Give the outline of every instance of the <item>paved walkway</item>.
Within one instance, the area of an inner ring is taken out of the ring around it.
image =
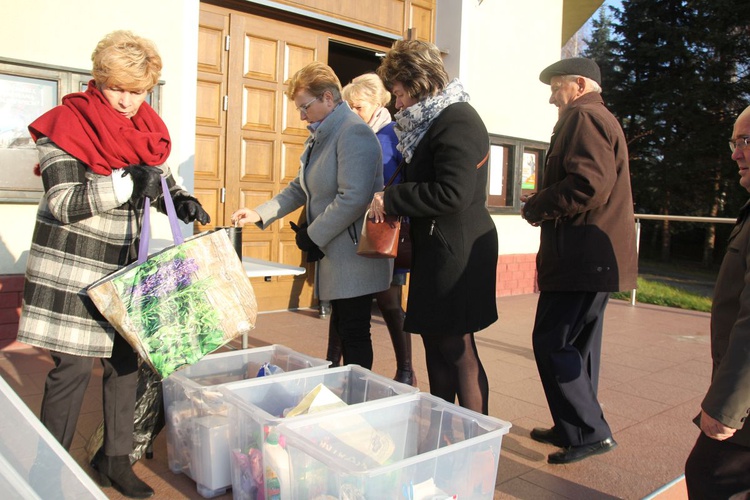
[[[710,379],[709,314],[640,304],[634,307],[623,301],[611,301],[607,311],[599,396],[619,447],[610,453],[570,465],[558,466],[546,464],[546,456],[556,448],[533,441],[527,435],[534,426],[550,426],[551,421],[533,358],[530,339],[537,294],[498,298],[500,320],[477,336],[480,355],[491,379],[490,414],[513,423],[512,431],[503,438],[495,499],[643,499],[669,485],[656,496],[659,500],[686,499],[683,483],[670,484],[683,473],[683,464],[699,432],[690,420],[696,415]],[[328,321],[319,319],[316,311],[304,310],[261,314],[249,340],[250,347],[277,343],[316,357],[324,357]],[[36,413],[40,410],[44,379],[52,363],[43,351],[32,348],[0,351],[0,373]],[[156,499],[200,498],[191,479],[171,472],[168,467],[164,431],[156,439],[154,459],[137,462],[135,470],[157,490]],[[71,452],[88,473],[83,445],[101,420],[101,369],[97,369],[89,388]],[[390,377],[395,373],[395,361],[385,325],[380,317],[374,314],[372,331],[375,353],[374,371]],[[420,390],[429,391],[421,343],[415,337],[414,358]],[[105,488],[108,497],[115,499],[123,498],[116,490]],[[216,498],[231,499],[231,492]]]

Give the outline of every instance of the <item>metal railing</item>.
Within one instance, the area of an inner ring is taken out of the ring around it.
[[[717,223],[724,224],[734,224],[737,219],[729,218],[707,217],[681,216],[673,215],[635,214],[636,236],[636,247],[637,253],[639,255],[641,227],[640,219],[647,220],[661,220],[681,222],[708,223],[713,224]],[[631,306],[636,305],[636,289],[631,290]]]

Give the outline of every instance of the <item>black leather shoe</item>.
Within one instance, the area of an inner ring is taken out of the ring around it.
[[[101,486],[106,487],[113,487],[125,496],[131,498],[143,499],[151,497],[154,493],[154,490],[136,476],[133,471],[128,455],[116,456],[107,456],[103,453],[95,457],[92,463],[93,468],[99,472]]]
[[[566,464],[576,462],[587,458],[593,456],[605,453],[610,451],[617,447],[617,444],[612,437],[592,444],[566,447],[561,451],[548,455],[548,463],[553,464]]]
[[[560,437],[558,436],[553,428],[548,429],[544,428],[534,428],[530,433],[531,438],[536,441],[544,443],[553,445],[557,447],[564,448],[566,445]]]

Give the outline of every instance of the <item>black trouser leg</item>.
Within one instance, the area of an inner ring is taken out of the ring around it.
[[[691,500],[740,500],[750,498],[750,447],[742,446],[731,442],[714,440],[701,433],[698,438],[695,445],[688,458],[685,467],[685,477],[688,495]]]
[[[590,444],[611,437],[611,431],[604,417],[597,395],[604,312],[610,295],[605,292],[542,292],[539,298],[532,340],[537,365],[557,434],[572,446]]]
[[[331,300],[332,309],[331,320],[341,341],[344,364],[356,364],[368,369],[372,369],[373,353],[370,332],[372,294],[344,299]]]
[[[138,356],[133,349],[120,335],[116,334],[111,358],[102,358],[103,371],[104,435],[104,453],[109,456],[129,455],[132,451],[133,447],[134,414],[136,398],[137,382]]]
[[[46,381],[40,416],[40,420],[64,448],[69,451],[74,437],[83,399],[92,373],[94,358],[80,356],[50,351],[55,366],[48,374]]]

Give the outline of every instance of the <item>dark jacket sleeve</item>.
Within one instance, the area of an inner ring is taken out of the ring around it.
[[[544,180],[544,187],[526,203],[524,210],[528,219],[532,222],[570,217],[580,213],[589,211],[606,203],[617,179],[617,173],[614,167],[614,154],[612,147],[614,140],[607,124],[596,115],[578,109],[569,115],[561,125],[560,130],[564,135],[556,139],[547,159],[550,168],[544,170],[555,178]]]
[[[711,384],[702,403],[703,410],[724,425],[736,429],[748,427],[747,421],[750,414],[750,222],[745,215],[737,233],[732,235],[717,281],[711,320],[711,348],[714,367]],[[737,436],[745,445],[750,444],[749,428],[742,437]]]

